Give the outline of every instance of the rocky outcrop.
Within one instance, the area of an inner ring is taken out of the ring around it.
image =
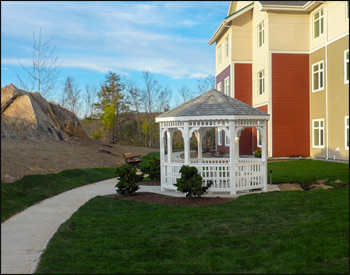
[[[29,92],[19,89],[12,84],[11,84],[1,88],[1,136],[17,139],[29,138],[42,139],[50,138],[56,140],[63,140],[72,137],[87,139],[89,138],[76,115],[54,102],[49,102],[38,93],[36,92]]]

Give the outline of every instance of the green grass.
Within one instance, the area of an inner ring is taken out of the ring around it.
[[[268,176],[271,169],[273,171],[272,176],[272,180],[273,184],[282,183],[298,183],[304,186],[311,183],[316,182],[316,180],[322,180],[329,179],[325,184],[333,186],[339,185],[339,183],[335,183],[336,180],[340,180],[344,183],[349,183],[349,164],[322,161],[312,160],[297,160],[295,161],[290,161],[268,162]],[[271,181],[268,179],[268,183]]]
[[[147,273],[160,274],[164,273],[191,274],[213,273],[284,274],[349,274],[349,186],[326,190],[275,192],[244,196],[227,203],[203,207],[174,206],[121,200],[103,197],[96,197],[83,206],[67,221],[61,226],[49,243],[47,249],[42,256],[37,273],[56,274],[60,273],[71,274],[102,274],[131,273],[142,274]]]
[[[115,177],[115,168],[96,168],[92,169],[75,169],[62,171],[56,174],[36,175],[27,175],[17,181],[10,183],[1,183],[1,221],[3,221],[20,211],[46,198],[51,197],[68,190],[84,185]]]

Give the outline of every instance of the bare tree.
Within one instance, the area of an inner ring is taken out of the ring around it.
[[[211,75],[207,76],[209,77],[202,78],[198,78],[197,81],[197,93],[200,95],[208,91],[208,90],[215,89],[215,76]]]
[[[19,63],[24,70],[28,75],[28,79],[26,80],[22,78],[18,73],[17,77],[23,89],[30,91],[34,91],[35,90],[42,94],[43,97],[51,98],[51,94],[56,85],[56,81],[60,70],[57,64],[57,56],[55,56],[55,46],[52,47],[50,44],[52,38],[45,42],[42,41],[41,32],[41,28],[38,37],[33,32],[33,51],[32,64],[31,68],[27,68],[18,60]]]
[[[86,84],[85,91],[85,95],[84,99],[86,104],[85,115],[85,117],[89,117],[92,118],[94,114],[95,105],[97,98],[98,91],[98,87],[95,85]]]
[[[160,94],[159,93],[158,104],[158,110],[161,112],[165,112],[170,110],[170,103],[172,92],[172,90],[168,87],[170,86],[165,86],[167,87],[162,88]]]
[[[193,93],[188,86],[184,85],[179,89],[179,92],[180,98],[181,104],[182,104],[186,102],[192,98],[193,98]]]
[[[61,105],[66,108],[72,112],[77,114],[80,108],[80,101],[79,103],[81,89],[80,91],[78,85],[74,80],[74,79],[68,76],[65,82],[64,87],[63,93],[61,99]]]
[[[141,90],[143,106],[146,113],[151,114],[155,110],[157,101],[158,100],[161,89],[161,87],[159,83],[156,79],[154,79],[152,74],[148,71],[144,71],[142,75],[142,77],[144,81],[145,87]]]

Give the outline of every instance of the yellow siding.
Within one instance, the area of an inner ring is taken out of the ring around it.
[[[229,36],[230,44],[231,45],[232,44],[230,32],[231,34],[231,32],[229,28],[226,29],[226,30],[219,38],[216,45],[216,74],[218,74],[230,64],[231,58],[231,54],[230,52],[228,58],[226,55],[226,45],[225,40],[227,36]],[[218,51],[220,44],[222,53],[221,54],[222,56],[221,63],[219,63],[218,56]]]
[[[252,11],[248,11],[242,15],[232,21],[231,33],[232,35],[231,51],[232,55],[232,60],[237,61],[252,61]]]
[[[328,46],[328,66],[329,70],[328,77],[328,95],[329,139],[329,157],[344,160],[349,158],[349,150],[345,150],[345,116],[349,116],[349,84],[344,84],[344,51],[349,49],[349,35],[336,41]]]
[[[310,69],[309,73],[310,77],[310,151],[311,157],[315,157],[326,158],[326,147],[327,141],[326,143],[327,138],[326,125],[326,94],[324,90],[317,92],[312,92],[312,65],[320,61],[325,60],[325,48],[321,48],[310,55]],[[313,142],[312,137],[313,139],[312,120],[314,119],[324,119],[324,148],[313,148]],[[324,76],[324,88],[326,86],[326,80]],[[324,75],[326,74],[326,67],[324,70]]]
[[[336,38],[344,34],[349,31],[349,21],[346,17],[346,2],[348,1],[329,1],[327,2],[328,24],[328,41],[331,41]]]

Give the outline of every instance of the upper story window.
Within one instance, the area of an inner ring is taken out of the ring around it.
[[[221,82],[217,84],[217,90],[221,92],[222,90],[222,83]]]
[[[258,29],[258,46],[261,47],[264,43],[264,21],[263,21],[259,24]]]
[[[229,36],[227,36],[225,40],[226,40],[226,57],[229,57]]]
[[[344,83],[347,84],[349,83],[349,50],[346,50],[344,53]]]
[[[324,119],[316,119],[312,121],[313,135],[313,147],[316,148],[323,148],[324,146]]]
[[[261,148],[262,146],[262,140],[260,132],[260,130],[257,130],[257,147]]]
[[[229,96],[230,94],[230,88],[229,81],[229,77],[228,77],[224,80],[225,90],[225,94]]]
[[[218,64],[221,64],[222,60],[222,49],[221,45],[219,45],[218,50]]]
[[[348,150],[349,150],[349,116],[346,116],[345,119],[345,149]]]
[[[323,8],[316,13],[314,14],[313,18],[314,34],[314,38],[316,38],[323,34],[324,30],[324,23]]]
[[[262,71],[258,72],[258,94],[261,95],[264,93],[265,87],[264,71],[263,69]]]
[[[312,91],[315,92],[323,89],[324,87],[324,62],[322,61],[312,65]]]
[[[222,130],[220,129],[218,129],[218,145],[222,145]]]

